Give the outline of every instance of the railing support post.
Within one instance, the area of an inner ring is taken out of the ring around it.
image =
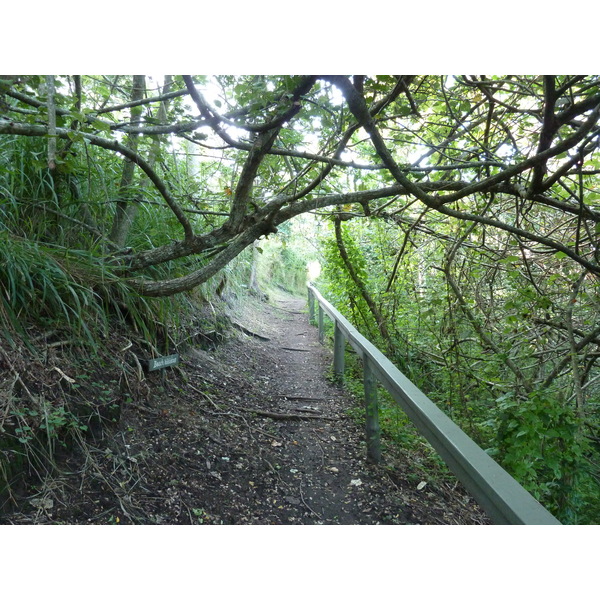
[[[370,359],[365,355],[363,358],[363,377],[365,402],[366,424],[367,460],[373,463],[378,464],[381,460],[381,444],[378,407],[377,386],[377,381],[370,364]]]
[[[335,321],[334,334],[334,376],[337,382],[341,383],[344,377],[345,359],[345,338],[341,329],[337,321]]]
[[[324,341],[324,326],[323,317],[324,315],[323,310],[320,304],[319,303],[318,310],[318,333],[319,341],[322,345]]]
[[[315,306],[314,308],[315,300],[314,295],[311,288],[309,286],[308,290],[308,294],[309,316],[309,321],[310,323],[314,323],[315,319]]]

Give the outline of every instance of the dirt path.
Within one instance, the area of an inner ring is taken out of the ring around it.
[[[377,466],[366,464],[363,430],[347,415],[359,402],[326,378],[332,359],[331,351],[319,344],[317,329],[309,324],[304,300],[281,294],[271,298],[270,303],[251,302],[231,317],[240,327],[261,337],[234,330],[215,350],[187,349],[178,368],[169,370],[164,381],[160,373],[152,373],[127,392],[133,399],[123,404],[117,426],[62,457],[57,474],[31,489],[29,499],[17,512],[0,520],[5,523],[162,524],[481,524],[488,520],[455,480],[429,480],[418,448],[409,455],[384,446],[384,464]]]
[[[348,410],[357,407],[357,400],[327,378],[332,358],[331,351],[319,344],[317,329],[309,324],[305,300],[280,294],[271,298],[271,303],[250,307],[235,317],[244,328],[269,339],[250,336],[240,344],[233,343],[221,348],[217,354],[239,376],[256,382],[255,399],[243,409],[257,408],[253,421],[263,433],[269,432],[267,439],[257,437],[260,447],[244,492],[252,491],[252,501],[238,517],[241,521],[279,523],[373,524],[388,523],[481,523],[486,519],[462,489],[431,486],[418,490],[424,475],[406,463],[406,457],[389,452],[384,465],[375,467],[366,463],[363,432],[348,415]],[[244,488],[244,482],[236,482],[237,487]],[[282,415],[296,415],[303,418],[290,418]]]

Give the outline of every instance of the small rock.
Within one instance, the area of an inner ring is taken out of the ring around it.
[[[50,498],[38,498],[29,500],[30,504],[34,507],[38,509],[48,510],[53,508],[54,504],[53,500]]]

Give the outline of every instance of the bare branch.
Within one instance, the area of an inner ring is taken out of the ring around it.
[[[50,171],[54,171],[56,167],[56,155],[57,151],[56,134],[56,117],[55,94],[54,76],[51,75],[46,76],[47,96],[48,120],[48,167]]]
[[[134,101],[112,106],[104,107],[96,112],[96,114],[101,114],[124,110],[133,107],[149,104],[167,101],[179,97],[190,94],[187,89],[183,89],[152,97],[139,99]]]
[[[78,132],[82,136],[92,144],[118,153],[124,156],[140,167],[153,183],[184,229],[186,238],[193,238],[193,232],[190,224],[177,202],[171,195],[163,181],[143,158],[115,140],[111,140],[88,133]],[[40,137],[48,135],[48,128],[44,126],[18,123],[0,120],[0,134],[7,134]],[[56,128],[56,135],[63,139],[69,139],[73,132],[63,128]]]

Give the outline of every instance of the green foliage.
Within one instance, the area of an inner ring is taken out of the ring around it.
[[[519,400],[509,393],[497,399],[498,413],[494,418],[497,435],[497,447],[489,452],[531,493],[563,522],[575,523],[586,517],[596,519],[600,516],[593,507],[593,497],[588,497],[594,486],[589,461],[591,448],[587,440],[580,435],[580,427],[569,408],[558,403],[551,393],[533,392],[527,399]]]
[[[81,255],[70,255],[28,240],[15,237],[5,232],[0,235],[0,319],[0,328],[24,334],[23,325],[29,319],[49,327],[62,325],[89,341],[94,340],[89,326],[96,326],[99,331],[107,324],[98,294],[92,289],[84,284],[81,276],[84,268],[93,269],[93,263],[84,264]],[[70,274],[67,265],[72,268],[76,275]],[[96,274],[97,280],[102,281],[102,274]]]
[[[9,389],[3,389],[3,398],[4,415],[0,440],[0,505],[12,496],[12,488],[26,476],[28,471],[38,476],[52,468],[58,447],[64,449],[68,448],[73,438],[83,435],[89,427],[63,403],[52,401],[42,395],[25,398],[18,397]]]
[[[397,230],[374,223],[345,222],[344,238],[347,250],[398,342],[394,352],[386,352],[399,368],[471,437],[488,452],[564,523],[598,523],[598,451],[584,435],[583,414],[596,432],[598,419],[594,374],[583,392],[585,403],[578,416],[575,404],[564,399],[573,396],[573,380],[551,375],[564,356],[556,346],[565,343],[564,313],[570,305],[576,328],[591,328],[597,317],[597,290],[591,285],[581,287],[576,304],[570,299],[577,274],[563,259],[552,256],[526,264],[510,242],[500,249],[462,247],[452,263],[446,264],[448,254],[444,244],[434,238],[412,234],[413,243],[404,247],[404,255],[398,256]],[[384,348],[371,318],[341,260],[332,233],[321,241],[325,261],[320,286],[327,296],[371,341]],[[404,431],[391,427],[384,399],[379,419],[399,445],[406,443]],[[460,296],[449,286],[444,268],[459,286]],[[442,236],[457,235],[446,225],[436,224]],[[481,237],[472,234],[469,241],[481,243]],[[533,389],[524,395],[523,385],[530,385]],[[540,329],[539,323],[558,324]],[[458,235],[468,231],[459,227]]]
[[[344,315],[352,319],[362,333],[377,339],[377,327],[365,301],[343,262],[334,237],[329,235],[321,240],[321,250],[323,257],[323,263],[322,276],[323,290]],[[349,258],[358,276],[368,284],[369,278],[366,259],[360,246],[347,229],[342,229],[343,240]]]
[[[307,272],[307,264],[317,258],[317,252],[308,236],[313,230],[312,218],[307,217],[298,219],[291,223],[285,223],[279,229],[278,236],[270,236],[259,243],[253,258],[256,264],[258,284],[261,289],[267,290],[271,287],[276,286],[295,294],[304,296],[306,292]]]
[[[36,324],[45,328],[64,328],[94,351],[107,332],[110,318],[125,321],[152,340],[156,338],[158,323],[169,314],[166,301],[145,299],[138,296],[117,276],[106,262],[84,251],[67,250],[16,237],[6,232],[0,234],[0,331],[10,338],[14,333],[27,340],[26,325]]]
[[[112,319],[132,327],[154,342],[169,345],[174,326],[193,319],[193,302],[243,297],[249,288],[275,285],[303,293],[307,262],[316,258],[323,262],[322,288],[343,313],[479,443],[497,450],[538,493],[575,522],[600,496],[592,483],[600,479],[598,468],[569,482],[562,465],[558,477],[554,460],[582,455],[598,465],[598,448],[582,446],[583,432],[596,436],[600,420],[598,356],[599,274],[598,149],[596,141],[599,76],[390,76],[320,77],[294,96],[302,76],[194,76],[193,82],[207,99],[204,108],[184,94],[157,102],[164,89],[147,79],[146,102],[132,107],[133,76],[54,76],[55,97],[49,97],[45,76],[7,76],[0,84],[0,326],[4,336],[22,336],[33,327],[65,329],[88,348],[97,348]],[[180,280],[224,256],[229,259],[217,275],[178,300],[147,300],[132,291],[127,278],[135,276],[139,285]],[[555,417],[564,444],[545,442],[550,467],[519,470],[518,456],[534,456],[535,428],[498,433],[502,423],[542,419],[538,405]],[[283,114],[292,114],[266,154],[249,150]],[[54,102],[58,129],[56,169],[48,169],[49,108]],[[355,274],[352,278],[327,227],[335,215],[341,220],[342,238]],[[361,118],[347,98],[361,93],[376,129],[365,135]],[[540,139],[559,149],[543,163],[524,164],[541,149]],[[501,407],[496,398],[528,398],[529,419],[520,407]],[[173,75],[168,91],[187,91],[185,78]],[[310,218],[298,227],[285,219],[311,212]],[[136,160],[124,159],[123,149],[136,147]],[[419,188],[408,196],[404,178]],[[261,237],[276,222],[279,234]],[[228,216],[245,208],[234,226]],[[139,116],[142,134],[130,129]],[[249,229],[261,239],[253,249]],[[572,421],[576,435],[560,428]],[[190,226],[184,241],[182,214]],[[577,133],[589,118],[588,132]]]
[[[262,245],[259,259],[259,277],[264,285],[276,285],[292,293],[303,294],[306,284],[306,259],[298,252],[283,240],[276,238]]]
[[[64,439],[65,433],[72,429],[84,431],[88,429],[87,425],[81,423],[78,418],[63,406],[54,406],[47,401],[40,400],[36,409],[23,406],[11,410],[10,415],[16,419],[18,425],[13,430],[19,443],[26,444],[33,442],[36,436],[36,432],[43,432],[47,444],[51,446],[57,441],[64,446]]]
[[[120,157],[85,143],[77,129],[65,147],[71,150],[61,153],[56,173],[51,174],[47,167],[46,142],[43,138],[0,136],[0,334],[10,339],[15,336],[25,338],[30,325],[64,329],[81,341],[87,350],[96,352],[113,319],[144,334],[152,344],[169,342],[164,335],[166,325],[176,325],[191,307],[186,297],[168,300],[143,298],[131,289],[117,260],[112,257],[114,250],[105,241],[114,217],[114,199],[121,194],[141,207],[130,231],[128,243],[139,251],[154,248],[158,244],[168,244],[179,236],[180,227],[171,213],[167,213],[157,191],[141,184],[138,178],[128,190],[118,190],[124,163]],[[178,277],[188,267],[202,264],[202,258],[189,258],[146,269],[141,275],[150,278]],[[101,104],[114,92],[113,86],[125,80],[101,78],[92,85],[88,101]],[[179,179],[185,168],[167,154],[163,159],[165,167],[173,159],[169,177]],[[82,122],[91,111],[90,107],[71,111],[70,117]],[[58,99],[58,106],[70,106],[66,96]],[[108,134],[105,124],[96,122],[97,128]],[[40,83],[30,78],[27,83],[34,86]]]

